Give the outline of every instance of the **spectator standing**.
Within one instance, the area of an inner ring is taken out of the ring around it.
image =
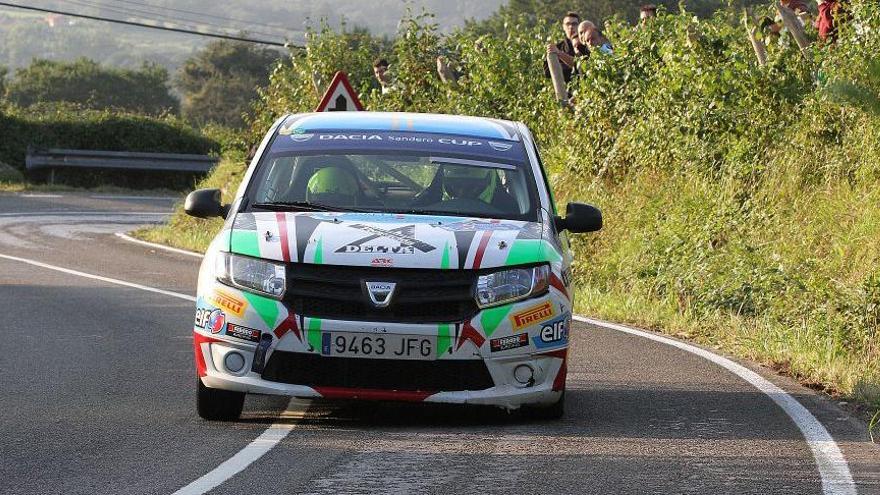
[[[613,47],[609,41],[601,32],[593,22],[585,21],[579,25],[578,30],[580,41],[591,49],[595,49],[607,54],[613,53]]]
[[[389,69],[390,66],[387,60],[383,58],[379,58],[374,62],[373,67],[374,76],[380,85],[383,96],[394,90],[394,85]]]
[[[557,44],[547,44],[547,54],[554,53],[558,56],[561,63],[563,76],[566,83],[570,82],[572,74],[576,72],[575,58],[586,48],[575,49],[581,44],[578,38],[578,26],[580,22],[580,15],[574,12],[567,12],[562,21],[563,30],[565,38]],[[545,62],[545,74],[549,79],[550,75],[549,68]]]
[[[836,42],[838,34],[838,25],[844,16],[844,6],[842,0],[818,0],[818,15],[815,22],[815,26],[818,31],[818,35],[821,40],[825,42]]]

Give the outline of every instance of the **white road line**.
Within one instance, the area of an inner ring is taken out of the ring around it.
[[[180,293],[129,282],[61,267],[44,263],[34,260],[4,254],[0,254],[0,259],[5,259],[19,262],[59,272],[109,283],[113,284],[168,296],[194,302],[196,301],[196,297]]]
[[[289,411],[298,399],[292,398],[288,404],[285,412],[281,414],[280,419],[288,419],[287,423],[276,423],[271,425],[257,438],[230,458],[205,475],[177,491],[174,495],[202,495],[239,473],[261,457],[273,448],[291,432],[297,425],[290,420],[302,417],[294,412]],[[0,254],[0,258],[23,263],[59,272],[159,294],[195,302],[196,298],[192,296],[93,274],[86,273],[15,256]],[[306,406],[310,401],[297,401]]]
[[[573,319],[585,323],[629,334],[662,343],[699,356],[724,368],[749,383],[770,398],[788,415],[801,431],[813,454],[822,482],[822,487],[824,495],[856,495],[856,487],[846,460],[836,442],[821,422],[793,397],[780,388],[749,369],[726,358],[690,344],[638,329],[575,315]]]
[[[139,244],[150,247],[152,248],[200,258],[204,258],[204,255],[196,252],[171,247],[156,243],[140,240],[118,231],[115,236],[126,241]]]
[[[175,492],[171,495],[201,495],[215,488],[242,471],[272,449],[288,435],[297,425],[293,420],[302,418],[302,413],[297,414],[291,411],[295,403],[307,406],[310,401],[291,398],[285,411],[279,418],[288,419],[288,423],[276,423],[271,425],[257,438],[233,456],[219,465],[214,469],[191,483]]]

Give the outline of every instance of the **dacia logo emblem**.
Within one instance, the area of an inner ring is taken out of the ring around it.
[[[363,281],[364,287],[369,298],[374,307],[379,308],[384,308],[389,306],[396,288],[396,282],[380,281]]]

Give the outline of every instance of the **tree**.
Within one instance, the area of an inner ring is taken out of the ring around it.
[[[95,109],[115,108],[156,115],[169,111],[176,111],[179,103],[169,94],[167,85],[169,77],[167,70],[154,64],[145,64],[138,70],[133,70],[103,67],[92,60],[81,58],[73,62],[60,62],[37,59],[28,67],[16,70],[14,77],[7,84],[7,99],[21,107],[46,102],[71,102]]]
[[[280,52],[242,42],[232,42],[223,40],[210,43],[182,66],[175,79],[176,86],[182,95],[182,112],[184,117],[193,122],[201,124],[211,122],[237,127],[244,125],[243,116],[250,108],[253,101],[258,95],[258,89],[268,84],[270,71],[281,56]]]

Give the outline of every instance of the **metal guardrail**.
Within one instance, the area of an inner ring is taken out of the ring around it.
[[[26,156],[26,170],[30,171],[43,169],[70,168],[88,168],[156,171],[170,171],[200,173],[207,173],[217,163],[218,159],[206,155],[159,153],[97,151],[60,149],[36,150],[29,149]]]

